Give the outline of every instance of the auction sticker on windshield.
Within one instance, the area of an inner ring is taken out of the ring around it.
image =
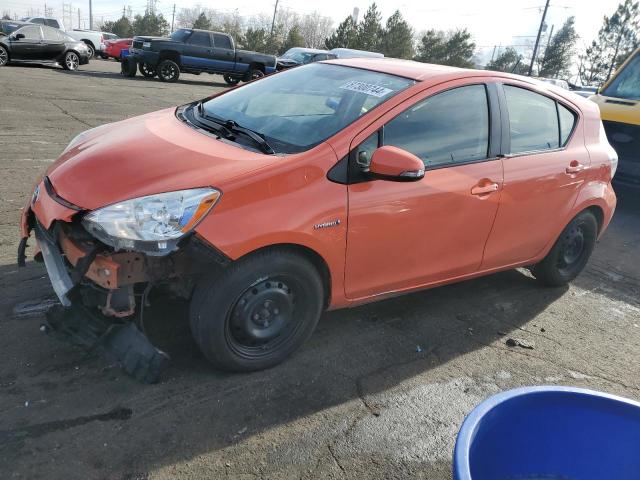
[[[358,81],[350,81],[340,87],[339,88],[361,93],[372,96],[377,97],[383,97],[394,91],[388,88],[376,85]]]

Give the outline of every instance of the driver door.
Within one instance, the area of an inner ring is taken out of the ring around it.
[[[17,60],[30,60],[38,58],[38,53],[41,47],[40,43],[42,39],[41,28],[39,25],[30,25],[17,30],[12,34],[11,45],[11,58]],[[24,38],[15,39],[17,34],[23,34]]]
[[[482,261],[483,252],[497,212],[503,180],[502,160],[498,158],[500,131],[496,90],[482,83],[469,85],[467,81],[456,81],[418,95],[394,108],[355,139],[350,157],[349,207],[345,284],[347,298],[358,299],[419,287],[470,274],[478,270]],[[406,150],[424,160],[426,173],[421,180],[410,182],[373,180],[365,174],[373,151],[381,145],[392,145]]]

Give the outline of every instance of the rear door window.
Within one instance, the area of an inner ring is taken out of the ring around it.
[[[204,46],[206,47],[211,46],[211,42],[209,33],[205,32],[194,32],[189,39],[188,43],[193,45]]]
[[[45,41],[49,41],[54,42],[60,41],[60,38],[58,34],[58,31],[52,28],[47,27],[43,27],[42,29],[43,33],[43,37]]]
[[[213,34],[214,40],[214,45],[216,48],[231,49],[232,49],[231,42],[230,38],[228,36],[220,34]]]
[[[383,140],[384,145],[391,145],[407,150],[423,160],[427,168],[437,166],[475,161],[486,159],[488,155],[489,133],[489,117],[486,90],[485,85],[470,85],[449,90],[435,95],[417,103],[392,120],[384,127]]]
[[[556,102],[549,98],[526,89],[509,85],[504,85],[504,89],[509,116],[509,121],[511,144],[510,153],[514,154],[526,152],[555,149],[560,146],[559,137],[560,139],[558,116],[556,109]]]
[[[59,28],[60,27],[57,20],[53,19],[45,19],[45,20],[44,24],[51,27],[55,28]]]

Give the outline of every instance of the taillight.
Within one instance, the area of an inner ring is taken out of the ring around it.
[[[618,164],[618,155],[614,148],[610,145],[602,122],[600,122],[599,135],[599,141],[605,149],[606,153],[611,164],[611,178],[613,178],[616,172]]]

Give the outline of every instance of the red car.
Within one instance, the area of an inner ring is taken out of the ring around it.
[[[109,40],[105,41],[105,47],[103,52],[107,57],[111,58],[120,59],[121,51],[130,48],[132,44],[132,38],[126,38],[128,39],[123,39]]]

